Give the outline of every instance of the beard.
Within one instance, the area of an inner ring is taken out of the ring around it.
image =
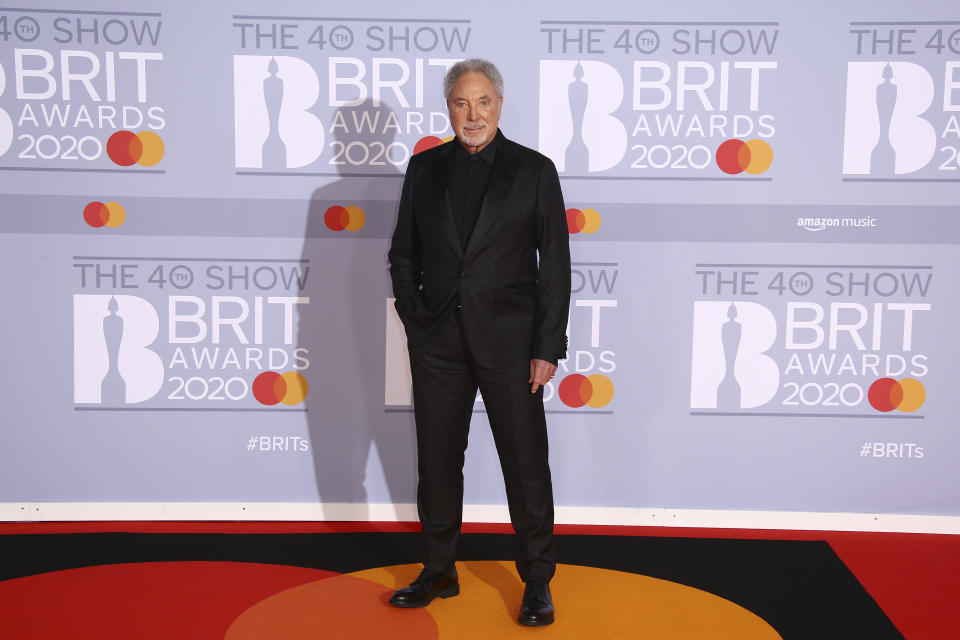
[[[490,137],[489,126],[486,126],[472,133],[468,129],[471,123],[467,123],[461,127],[460,134],[460,139],[463,144],[473,147],[481,146],[488,141]]]

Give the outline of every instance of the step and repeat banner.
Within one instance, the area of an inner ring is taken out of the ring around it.
[[[411,156],[452,135],[440,85],[445,71],[463,57],[486,57],[501,66],[506,86],[501,128],[506,136],[550,156],[561,174],[574,263],[568,355],[545,393],[556,497],[560,506],[960,515],[960,431],[956,414],[960,269],[960,17],[955,2],[733,3],[516,3],[494,0],[474,9],[438,2],[402,7],[382,0],[336,6],[299,1],[213,3],[92,0],[0,8],[0,267],[3,277],[0,503],[414,503],[415,447],[406,345],[392,306],[386,256],[405,168]],[[468,504],[506,503],[495,451],[479,398],[465,473]]]

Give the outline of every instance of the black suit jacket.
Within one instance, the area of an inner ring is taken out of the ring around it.
[[[397,222],[388,256],[397,311],[405,327],[410,347],[425,341],[457,303],[461,304],[465,336],[475,360],[484,367],[527,366],[532,357],[554,362],[566,356],[566,330],[570,293],[569,236],[559,178],[551,159],[507,139],[498,131],[496,155],[487,191],[466,250],[462,249],[453,218],[448,186],[453,145],[460,144],[456,139],[413,156],[409,161],[402,191]]]

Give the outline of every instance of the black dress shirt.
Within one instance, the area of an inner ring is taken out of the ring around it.
[[[489,144],[476,154],[471,154],[457,141],[454,146],[449,187],[449,195],[455,223],[461,241],[461,245],[465,250],[476,222],[489,181],[496,152],[496,136]]]

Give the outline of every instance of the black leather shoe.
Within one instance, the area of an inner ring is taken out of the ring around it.
[[[529,626],[544,626],[554,623],[554,607],[548,584],[540,582],[527,582],[525,588],[521,608],[518,620],[521,624]]]
[[[423,607],[428,605],[435,597],[448,598],[458,595],[459,591],[458,577],[455,569],[447,573],[437,574],[423,568],[418,578],[408,586],[395,591],[389,602],[393,606],[408,608]]]

